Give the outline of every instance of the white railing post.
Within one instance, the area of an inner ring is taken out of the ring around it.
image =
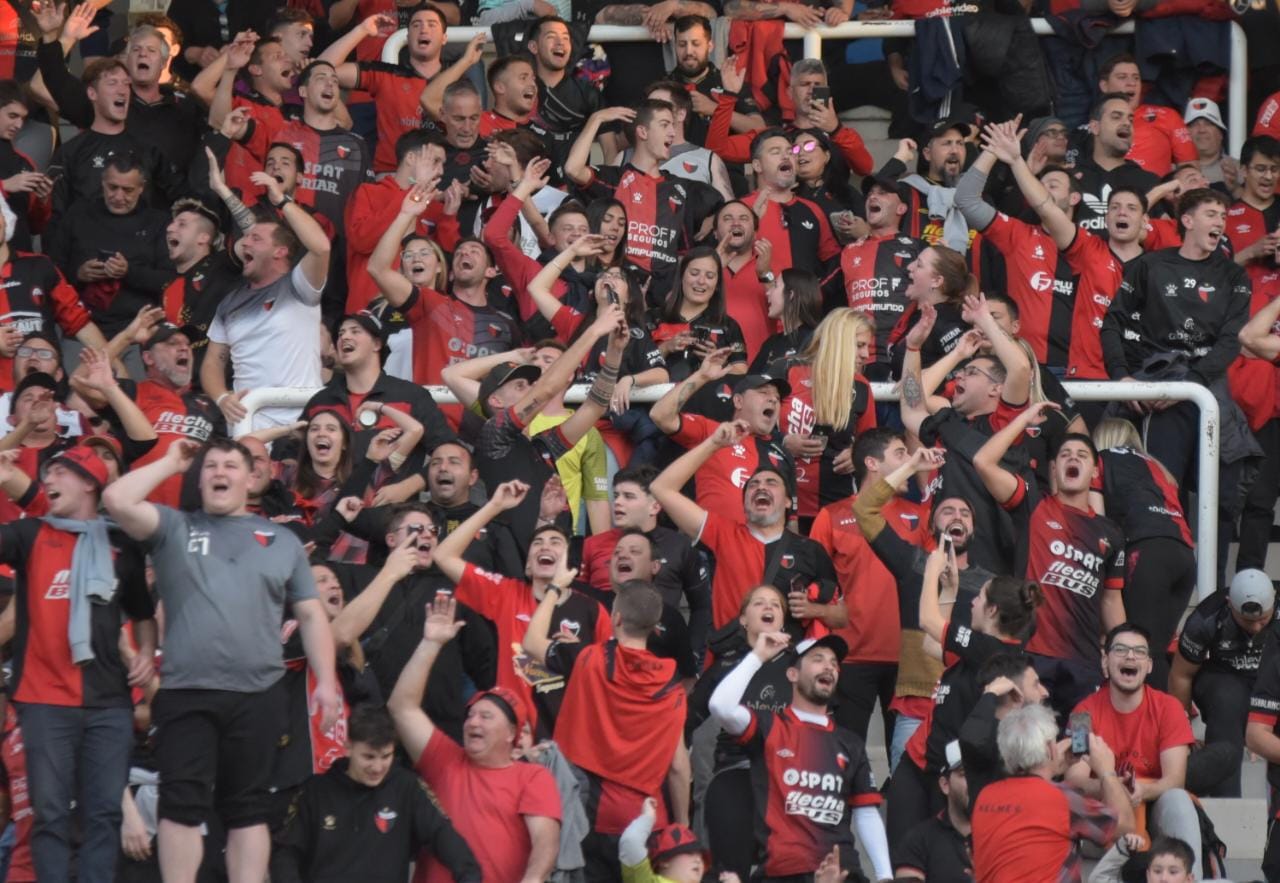
[[[1217,542],[1219,479],[1218,469],[1220,436],[1219,409],[1217,401],[1208,388],[1189,382],[1171,382],[1167,383],[1068,381],[1063,384],[1068,394],[1080,401],[1191,401],[1198,407],[1200,422],[1197,499],[1197,592],[1201,599],[1217,590]],[[317,390],[290,388],[263,388],[251,390],[241,401],[247,411],[246,417],[233,429],[236,435],[249,431],[255,413],[262,408],[272,406],[301,408]],[[669,383],[635,390],[630,400],[637,403],[654,403],[673,387]],[[871,386],[877,401],[898,401],[898,393],[895,384],[876,383]],[[567,403],[580,403],[585,401],[589,386],[580,384],[569,387],[563,399]],[[437,403],[456,403],[458,399],[444,386],[428,386],[428,390]]]

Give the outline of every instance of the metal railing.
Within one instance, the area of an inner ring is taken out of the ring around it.
[[[784,29],[785,38],[803,40],[805,58],[821,58],[823,39],[915,38],[915,21],[882,20],[849,22],[834,26],[825,26],[808,29],[790,22]],[[1238,23],[1233,22],[1232,27],[1228,98],[1228,129],[1230,154],[1237,157],[1248,132],[1247,107],[1247,49],[1244,31]],[[621,42],[652,42],[652,37],[646,28],[637,26],[594,25],[590,30],[589,40],[600,43]],[[407,39],[407,31],[402,29],[392,34],[384,44],[382,59],[394,64]],[[465,43],[478,33],[490,33],[487,27],[459,27],[448,28],[447,43]],[[1053,35],[1053,30],[1045,18],[1030,19],[1034,32],[1041,36]],[[1126,21],[1110,33],[1131,34],[1134,29],[1133,21]]]
[[[1217,556],[1219,428],[1219,407],[1214,395],[1205,387],[1189,382],[1168,382],[1164,383],[1069,381],[1063,384],[1068,394],[1079,401],[1191,401],[1199,409],[1200,443],[1198,457],[1197,516],[1197,593],[1202,600],[1217,589]],[[247,393],[242,402],[248,413],[236,428],[236,435],[249,431],[255,413],[265,407],[285,407],[301,409],[317,390],[290,388],[260,388]],[[669,383],[633,390],[630,399],[636,403],[654,403],[673,387]],[[898,401],[896,384],[874,383],[872,387],[876,401]],[[436,403],[457,403],[457,399],[446,386],[427,386]],[[569,388],[564,397],[566,403],[576,404],[585,401],[589,386],[576,385]]]

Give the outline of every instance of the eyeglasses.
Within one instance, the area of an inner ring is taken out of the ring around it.
[[[426,248],[411,251],[407,250],[401,253],[401,259],[407,261],[417,259],[425,259],[431,257],[435,253],[431,250]]]
[[[46,348],[36,348],[24,345],[18,347],[16,353],[19,357],[26,358],[30,358],[35,357],[40,359],[47,360],[55,358],[55,354],[54,350]]]
[[[969,365],[961,370],[961,374],[966,377],[970,377],[983,376],[993,383],[1000,383],[1001,381],[991,374],[975,365]]]
[[[397,531],[402,531],[408,535],[422,534],[432,536],[438,536],[438,528],[433,524],[407,524],[400,527]]]
[[[1046,137],[1063,138],[1067,137],[1068,133],[1067,129],[1059,127],[1051,127],[1044,130],[1041,134]]]
[[[1119,657],[1131,656],[1140,660],[1149,658],[1150,653],[1149,648],[1144,646],[1132,646],[1121,644],[1113,644],[1110,649],[1110,653]]]
[[[821,146],[816,140],[814,140],[792,146],[791,151],[794,155],[799,155],[802,151],[806,153],[812,153]]]
[[[1259,175],[1274,174],[1280,173],[1280,166],[1267,164],[1253,164],[1248,166],[1249,170]]]

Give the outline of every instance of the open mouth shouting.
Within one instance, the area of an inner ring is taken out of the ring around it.
[[[615,569],[620,579],[630,579],[635,575],[636,569],[633,561],[630,558],[620,557],[615,561]]]
[[[795,172],[795,165],[790,158],[784,158],[778,163],[777,170],[780,175],[788,175]]]
[[[774,503],[774,499],[772,493],[766,488],[762,487],[753,492],[750,498],[750,503],[753,509],[760,510],[767,510],[773,507]]]
[[[955,543],[962,543],[967,537],[967,530],[963,522],[956,520],[947,524],[943,529],[943,533],[951,538]]]
[[[340,354],[344,355],[344,356],[353,354],[356,349],[356,344],[354,340],[347,338],[340,341],[338,349]]]
[[[540,552],[535,558],[535,564],[541,568],[553,568],[557,565],[558,557],[552,552],[548,551],[546,552]]]

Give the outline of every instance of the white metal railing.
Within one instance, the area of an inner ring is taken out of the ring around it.
[[[1197,590],[1200,598],[1206,597],[1217,589],[1218,466],[1220,433],[1218,403],[1212,392],[1200,385],[1188,382],[1153,383],[1131,382],[1067,381],[1063,384],[1068,394],[1079,401],[1191,401],[1199,408],[1200,432],[1197,497]],[[301,409],[317,390],[292,388],[259,388],[247,393],[242,402],[248,413],[235,430],[237,435],[250,430],[255,412],[265,407],[285,407]],[[634,403],[656,402],[673,387],[669,383],[635,390],[630,397]],[[872,387],[876,401],[898,401],[896,384],[874,383]],[[589,386],[575,384],[566,393],[564,399],[568,404],[585,402]],[[457,399],[445,386],[427,386],[436,403],[456,403]]]
[[[914,20],[881,20],[849,22],[831,27],[826,26],[808,29],[793,23],[786,24],[784,33],[787,38],[803,40],[805,58],[821,58],[823,39],[913,38],[915,34]],[[1228,98],[1228,129],[1230,154],[1237,157],[1249,131],[1246,113],[1247,73],[1247,49],[1244,31],[1238,23],[1233,22],[1232,27]],[[621,42],[652,42],[652,37],[646,28],[637,26],[594,25],[590,30],[589,40],[600,43]],[[402,29],[392,34],[384,44],[382,60],[395,63],[407,39],[407,31]],[[447,43],[465,43],[477,34],[490,32],[487,27],[459,27],[448,28]],[[1035,33],[1044,37],[1054,33],[1047,19],[1037,18],[1030,20]],[[1133,21],[1126,21],[1111,32],[1118,34],[1131,34],[1134,28]]]

